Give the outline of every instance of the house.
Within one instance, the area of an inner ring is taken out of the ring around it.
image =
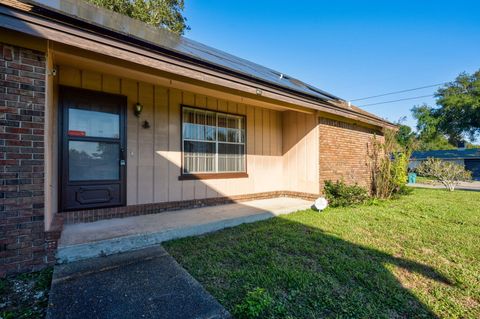
[[[381,138],[383,130],[394,125],[337,97],[289,76],[81,1],[28,1],[4,0],[0,3],[0,46],[1,104],[0,161],[2,166],[0,274],[39,269],[55,261],[55,252],[62,225],[159,212],[165,210],[281,196],[315,199],[321,192],[324,181],[342,179],[367,186],[371,182],[367,163],[367,145],[373,136]]]
[[[475,180],[480,180],[480,149],[455,149],[451,150],[443,150],[423,151],[419,151],[413,152],[410,159],[409,168],[413,169],[417,167],[421,162],[429,158],[435,158],[456,163],[465,167],[465,169],[472,172],[472,178]]]

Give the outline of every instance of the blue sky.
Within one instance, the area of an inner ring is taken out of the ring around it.
[[[347,100],[450,81],[463,71],[471,73],[480,68],[480,1],[432,1],[428,0],[406,1],[290,1],[276,0],[256,1],[186,0],[185,14],[191,27],[185,36],[203,43],[277,70],[307,82]],[[423,98],[414,100],[371,106],[364,109],[395,122],[403,116],[408,116],[407,123],[414,127],[415,123],[410,114],[410,108],[423,102],[434,105],[434,98]],[[434,94],[435,87],[402,94],[356,102],[357,105]]]

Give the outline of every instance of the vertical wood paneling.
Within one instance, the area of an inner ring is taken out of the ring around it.
[[[315,116],[291,112],[281,112],[228,101],[209,96],[143,83],[138,83],[139,95],[137,93],[137,81],[89,71],[81,71],[73,67],[60,66],[58,79],[59,84],[126,95],[128,99],[127,114],[127,204],[200,199],[208,197],[234,195],[275,190],[286,190],[313,192],[318,187],[318,162],[315,152],[318,148],[318,130],[316,125]],[[247,142],[246,146],[248,178],[193,181],[179,181],[181,162],[181,141],[180,104],[188,105],[226,112],[246,115]],[[143,104],[144,109],[140,119],[133,115],[133,106],[138,101]],[[151,129],[144,129],[140,125],[146,119],[151,125]]]
[[[87,89],[101,91],[102,87],[102,77],[100,73],[86,70],[82,71],[82,88]]]
[[[169,154],[168,158],[169,162],[169,183],[168,187],[169,191],[169,201],[178,201],[182,199],[182,183],[177,179],[180,174],[181,158],[181,143],[180,138],[181,134],[180,121],[180,107],[182,96],[181,91],[174,89],[169,89],[169,120],[168,124],[169,130]]]
[[[256,172],[255,161],[255,108],[249,105],[246,108],[246,112],[247,118],[246,122],[247,126],[247,143],[246,147],[247,157],[247,171],[249,175],[250,186],[248,190],[251,193],[255,192],[255,176],[254,172]]]
[[[245,115],[246,115],[246,105],[244,104],[240,104],[240,102],[237,106],[238,110],[237,108],[238,114]]]
[[[228,110],[228,102],[224,100],[219,100],[218,103],[218,111],[221,112],[227,112]]]
[[[218,100],[212,97],[207,97],[206,100],[206,107],[207,109],[217,111],[218,109]]]
[[[238,113],[237,104],[237,103],[229,101],[228,104],[227,111],[230,113],[234,113],[234,114]]]
[[[255,191],[259,190],[264,188],[265,181],[263,157],[263,110],[259,108],[255,108],[254,111],[255,115],[254,126],[254,142],[255,148],[253,162],[255,166],[255,170],[254,181]]]
[[[262,113],[262,123],[263,139],[262,143],[263,147],[263,155],[268,156],[272,155],[271,154],[270,133],[271,135],[270,126],[270,110],[269,110],[264,109]]]
[[[229,180],[223,180],[224,184],[220,186],[219,190],[226,189],[228,193],[225,195],[231,194],[253,193],[253,174],[248,178],[244,178],[240,179],[235,183],[233,183]],[[246,123],[247,127],[250,120],[247,114],[247,105],[239,103],[237,105],[237,113],[241,115],[246,115]],[[246,148],[247,156],[246,154],[247,166],[247,172],[253,172],[250,166],[249,160],[248,149],[249,144],[250,144],[246,135],[247,142]],[[248,128],[247,130],[247,134],[248,136]]]
[[[254,124],[254,136],[255,154],[258,155],[262,155],[263,153],[263,129],[262,125],[263,121],[262,116],[263,110],[259,108],[255,108],[254,110],[255,115]]]
[[[195,198],[194,188],[195,182],[196,181],[190,180],[184,180],[186,181],[182,181],[183,189],[183,195],[182,199],[185,200],[191,200]],[[195,105],[195,97],[193,93],[184,91],[182,94],[183,102],[184,105],[193,106]]]
[[[109,93],[119,94],[121,89],[120,86],[120,78],[119,78],[115,76],[103,74],[102,77],[102,91]]]
[[[154,145],[154,124],[152,120],[154,117],[153,103],[154,99],[153,92],[153,85],[141,82],[139,85],[139,101],[143,106],[143,110],[140,116],[140,126],[138,140],[138,190],[138,201],[140,204],[153,202],[154,198],[153,181],[154,173],[153,175]],[[142,125],[145,120],[147,120],[151,127],[147,129],[143,128]]]
[[[168,167],[169,163],[167,158],[169,137],[168,124],[168,90],[163,87],[155,86],[154,97],[154,128],[155,132],[154,135],[155,139],[154,160],[154,202],[163,202],[168,201],[168,188],[169,184]]]
[[[305,125],[306,121],[306,115],[302,113],[297,113],[297,127],[298,145],[296,153],[297,159],[297,167],[296,165],[298,176],[299,178],[295,179],[298,181],[297,187],[301,189],[305,189],[305,182],[307,178],[306,175],[306,139],[305,141],[306,133],[306,129]]]
[[[270,144],[271,156],[277,156],[278,154],[278,139],[282,137],[278,135],[278,127],[277,116],[275,111],[270,111]]]
[[[82,79],[81,81],[82,75],[82,74],[80,70],[69,66],[60,66],[59,69],[59,84],[62,85],[76,87],[81,87]]]
[[[130,205],[137,204],[138,176],[137,172],[138,162],[138,118],[134,115],[132,110],[134,105],[138,102],[137,91],[137,82],[127,79],[122,79],[121,84],[121,94],[126,95],[127,97],[127,152],[126,156],[127,164],[127,204]]]
[[[286,179],[284,183],[288,190],[318,193],[320,189],[319,181],[318,158],[319,151],[318,144],[318,128],[315,116],[301,113],[291,112],[286,112],[282,114],[283,140],[283,145],[284,169]]]
[[[317,130],[315,130],[315,125],[316,125],[314,116],[307,116],[306,119],[307,134],[306,139],[306,143],[307,147],[312,147],[317,150],[318,144]],[[309,151],[309,149],[306,149],[306,161],[307,173],[306,180],[310,183],[308,187],[312,187],[311,182],[315,183],[315,177],[317,175],[312,172],[319,172],[316,162],[318,162],[318,157],[312,155]]]
[[[247,116],[247,154],[250,155],[254,155],[255,153],[255,108],[249,105],[248,104],[246,112]]]
[[[276,116],[277,130],[276,135],[278,136],[277,141],[277,153],[273,155],[277,156],[281,156],[284,154],[283,147],[283,121],[281,112],[275,112]]]

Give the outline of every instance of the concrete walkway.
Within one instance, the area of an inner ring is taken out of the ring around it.
[[[161,247],[158,246],[132,252],[97,258],[55,266],[49,298],[49,305],[46,319],[101,319],[175,318],[218,319],[231,317],[229,313],[192,277]]]
[[[164,241],[211,232],[245,223],[253,222],[296,211],[310,208],[311,202],[299,199],[287,198],[275,198],[273,199],[259,200],[233,204],[165,212],[157,214],[105,220],[89,223],[66,225],[60,238],[57,257],[59,263],[69,262],[134,250],[156,245]]]

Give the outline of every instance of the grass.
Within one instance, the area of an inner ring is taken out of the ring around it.
[[[341,318],[480,318],[480,192],[475,192],[414,189],[412,194],[393,201],[381,202],[376,205],[329,209],[322,213],[307,210],[262,222],[244,225],[199,237],[182,239],[166,243],[165,248],[230,311],[237,317],[288,318],[317,318],[332,317]]]
[[[425,184],[430,184],[432,185],[441,184],[436,180],[428,177],[418,176],[416,178],[416,183]]]
[[[48,303],[48,293],[50,289],[53,268],[48,268],[38,272],[22,274],[0,279],[0,318],[5,319],[26,319],[41,318],[45,317],[46,310]]]

